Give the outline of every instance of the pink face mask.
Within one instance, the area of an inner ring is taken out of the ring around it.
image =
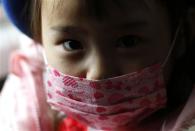
[[[162,74],[162,68],[160,64],[156,64],[139,71],[117,77],[101,80],[89,80],[82,78],[75,77],[63,74],[58,71],[52,67],[48,66],[47,71],[47,82],[46,86],[48,98],[48,103],[57,110],[65,112],[67,115],[72,117],[96,129],[111,130],[124,125],[129,124],[136,124],[153,113],[162,108],[166,106],[166,91]]]

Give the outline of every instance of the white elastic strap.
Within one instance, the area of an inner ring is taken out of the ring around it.
[[[47,60],[45,51],[43,49],[43,57],[45,65],[48,65],[48,61]]]
[[[164,67],[168,61],[170,56],[172,53],[173,49],[175,46],[178,35],[180,31],[181,27],[183,23],[183,19],[181,19],[180,23],[177,29],[173,40],[170,48],[168,52],[168,54],[165,58],[164,62],[162,63],[162,67]]]
[[[165,120],[162,125],[161,131],[165,131],[166,120]]]

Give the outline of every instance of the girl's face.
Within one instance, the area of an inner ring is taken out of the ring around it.
[[[163,62],[168,53],[171,43],[170,25],[167,12],[159,1],[155,0],[117,0],[116,3],[111,0],[102,0],[103,4],[99,6],[97,4],[98,9],[104,8],[99,11],[101,17],[95,16],[95,7],[92,7],[87,0],[57,0],[53,1],[43,0],[42,7],[42,41],[46,54],[47,59],[49,64],[60,71],[66,74],[81,77],[85,77],[91,80],[98,80],[125,74],[141,69],[150,65]]]

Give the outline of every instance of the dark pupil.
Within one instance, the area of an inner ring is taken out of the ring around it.
[[[119,42],[123,48],[123,46],[126,47],[134,47],[137,43],[137,39],[134,37],[127,36],[122,38],[121,38],[120,42]]]
[[[79,42],[71,40],[70,42],[69,40],[69,47],[72,49],[82,49],[82,46]]]

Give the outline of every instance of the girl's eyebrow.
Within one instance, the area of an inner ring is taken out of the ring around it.
[[[148,22],[145,20],[139,20],[137,21],[132,22],[128,22],[121,24],[120,24],[113,26],[120,30],[131,29],[139,28],[143,28],[144,26],[148,25]]]
[[[66,33],[71,33],[78,32],[82,33],[87,32],[85,30],[77,26],[70,25],[66,26],[64,26],[58,25],[60,26],[55,26],[51,27],[51,29],[59,32]]]

